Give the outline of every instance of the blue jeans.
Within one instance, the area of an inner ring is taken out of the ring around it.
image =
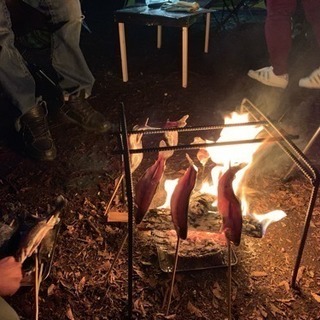
[[[52,65],[57,73],[59,81],[59,85],[65,98],[72,94],[78,94],[80,90],[84,90],[87,97],[91,94],[92,87],[94,83],[94,78],[89,69],[79,46],[82,20],[83,18],[79,0],[23,0],[27,3],[31,5],[43,13],[50,16],[50,23],[55,24],[65,22],[62,27],[55,31],[52,35],[51,51]],[[0,0],[0,83],[3,88],[11,99],[13,104],[19,109],[22,115],[27,112],[41,100],[41,97],[36,97],[35,82],[27,67],[23,58],[14,45],[14,34],[12,30],[10,15],[4,0]]]

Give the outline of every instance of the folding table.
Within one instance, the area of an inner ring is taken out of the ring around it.
[[[137,24],[149,26],[157,26],[157,48],[161,48],[162,26],[174,27],[178,27],[182,28],[182,87],[186,89],[188,81],[188,28],[198,20],[199,16],[206,15],[205,39],[204,52],[208,53],[210,22],[210,18],[211,10],[207,9],[201,8],[194,12],[168,12],[160,8],[152,9],[145,5],[139,6],[129,7],[115,11],[115,20],[118,24],[122,72],[123,82],[128,82],[128,72],[126,48],[125,27],[125,23]],[[211,2],[209,1],[197,1],[201,4],[205,2]]]

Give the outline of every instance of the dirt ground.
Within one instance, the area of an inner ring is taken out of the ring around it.
[[[308,74],[319,65],[319,50],[309,29],[294,38],[290,59],[290,84],[286,90],[265,87],[247,77],[247,70],[269,65],[263,30],[263,14],[257,19],[249,15],[246,21],[223,30],[217,28],[213,20],[208,54],[203,53],[204,23],[201,19],[189,29],[189,81],[187,89],[181,88],[181,31],[173,28],[163,28],[163,49],[156,49],[156,30],[152,27],[129,25],[127,31],[129,82],[122,83],[121,67],[117,28],[112,13],[118,6],[102,0],[82,3],[90,33],[84,30],[81,46],[97,81],[90,102],[115,123],[119,123],[120,105],[124,105],[128,129],[149,119],[150,125],[162,125],[167,119],[176,120],[188,114],[188,126],[203,126],[222,123],[224,115],[236,109],[244,98],[248,99],[291,134],[300,136],[294,141],[302,149],[318,128],[320,113],[320,96],[318,90],[305,90],[298,87],[298,79]],[[105,213],[117,180],[121,174],[118,136],[89,134],[64,120],[58,112],[59,103],[55,90],[43,82],[40,89],[49,106],[50,127],[58,149],[57,159],[49,163],[32,161],[22,153],[18,139],[12,127],[13,110],[3,95],[0,122],[0,213],[4,221],[19,217],[21,221],[31,215],[45,216],[60,194],[69,202],[63,213],[50,274],[41,284],[39,298],[39,319],[54,320],[61,319],[94,320],[127,318],[127,265],[128,249],[125,245],[108,281],[106,276],[126,229],[126,223],[108,223]],[[234,319],[320,319],[320,206],[316,202],[297,278],[297,289],[292,289],[290,285],[313,183],[297,170],[288,182],[282,179],[292,164],[279,150],[267,149],[250,172],[248,183],[253,207],[258,211],[285,210],[287,217],[269,227],[265,236],[261,239],[243,235],[240,246],[233,248],[238,259],[232,270],[232,313]],[[133,297],[133,319],[226,319],[228,315],[227,300],[227,267],[181,272],[177,274],[169,316],[165,317],[164,299],[170,287],[171,275],[160,269],[154,244],[144,241],[137,230],[134,252]],[[34,319],[34,287],[23,287],[9,301],[23,319]],[[168,175],[183,171],[188,166],[183,153],[177,152],[167,164]],[[49,75],[52,71],[47,63],[48,51],[28,50],[25,54],[27,58],[34,59]],[[319,168],[319,138],[305,154],[315,167]],[[133,176],[134,183],[156,156],[150,152]],[[119,209],[122,205],[120,192],[112,204],[112,209]],[[190,143],[192,136],[182,137],[182,143]],[[212,138],[212,132],[205,132],[203,138]]]

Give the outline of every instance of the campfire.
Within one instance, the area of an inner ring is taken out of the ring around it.
[[[132,310],[133,242],[135,230],[137,235],[147,232],[152,237],[157,249],[160,268],[165,272],[170,272],[174,275],[176,271],[194,270],[227,266],[231,273],[231,265],[237,264],[237,257],[230,244],[239,245],[242,233],[259,239],[264,236],[269,225],[284,218],[287,214],[279,209],[268,212],[254,212],[246,184],[255,155],[265,143],[277,143],[313,185],[309,206],[307,210],[305,226],[293,273],[292,286],[294,286],[319,185],[317,172],[302,153],[291,141],[282,130],[280,130],[249,101],[244,99],[239,110],[226,117],[224,125],[212,125],[204,127],[187,127],[187,115],[176,121],[169,121],[161,128],[149,126],[148,120],[144,126],[135,126],[132,132],[128,132],[123,109],[121,121],[121,141],[125,172],[119,180],[125,179],[125,186],[127,201],[127,211],[128,233],[123,239],[120,250],[128,237],[128,303],[129,317]],[[182,178],[173,180],[166,176],[166,166],[174,152],[191,150],[187,157],[190,166],[183,165],[182,158],[180,170],[186,170]],[[157,151],[159,157],[154,164],[148,168],[135,185],[132,175],[141,164],[146,154]],[[142,142],[144,135],[161,135],[159,147],[144,148]],[[182,145],[178,143],[178,135],[184,132],[195,132],[196,136],[190,144]],[[200,132],[220,130],[220,136],[216,141],[202,139]],[[195,172],[191,182],[190,177],[184,178],[190,168]],[[155,207],[155,198],[162,198],[162,203]],[[167,315],[170,308],[171,293],[168,304]],[[190,154],[195,150],[194,159]],[[110,212],[109,221],[113,220]]]

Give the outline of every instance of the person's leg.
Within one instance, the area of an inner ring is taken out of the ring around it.
[[[18,109],[22,115],[31,109],[37,103],[37,99],[35,96],[35,82],[26,65],[20,53],[16,48],[14,44],[14,34],[12,30],[10,15],[4,0],[0,0],[0,83],[4,91],[5,91],[12,102]]]
[[[19,317],[13,308],[1,297],[0,298],[0,319],[3,320],[19,320]]]
[[[56,154],[56,150],[48,128],[46,116],[46,109],[40,97],[35,97],[35,82],[26,65],[24,60],[19,52],[14,45],[14,34],[12,30],[10,15],[4,0],[0,0],[0,82],[1,86],[12,102],[20,112],[21,115],[17,121],[17,129],[20,131],[27,153],[34,158],[42,160],[51,160],[55,158]]]
[[[308,22],[312,25],[315,36],[319,46],[320,48],[320,1],[318,0],[303,0],[302,2],[305,13],[306,18]],[[312,89],[320,89],[320,68],[319,68],[315,70],[308,76],[308,77],[300,79],[299,84],[299,86]]]
[[[265,35],[271,66],[262,68],[258,70],[249,70],[248,76],[266,85],[285,89],[288,84],[288,58],[291,47],[291,19],[296,7],[296,0],[267,0],[267,15],[265,25]]]
[[[289,53],[291,48],[291,18],[296,8],[296,0],[267,0],[267,16],[265,26],[265,34],[268,50],[270,62],[276,75],[280,75],[287,74],[288,70],[288,65],[287,67]]]
[[[83,17],[79,0],[40,0],[39,10],[45,13],[49,13],[51,17],[51,23],[58,28],[53,32],[52,41],[52,64],[59,77],[59,82],[64,98],[64,103],[61,110],[69,120],[81,125],[85,129],[90,131],[101,132],[111,131],[113,127],[111,123],[105,120],[104,116],[100,113],[93,109],[86,99],[90,96],[94,82],[94,78],[85,60],[80,47],[80,36]]]
[[[94,78],[86,62],[80,47],[80,36],[83,17],[79,0],[40,0],[39,10],[51,16],[51,22],[53,25],[60,26],[52,35],[52,64],[59,77],[59,84],[62,90],[63,94],[67,97],[72,94],[78,93],[84,89],[86,97],[90,96],[94,82]]]

